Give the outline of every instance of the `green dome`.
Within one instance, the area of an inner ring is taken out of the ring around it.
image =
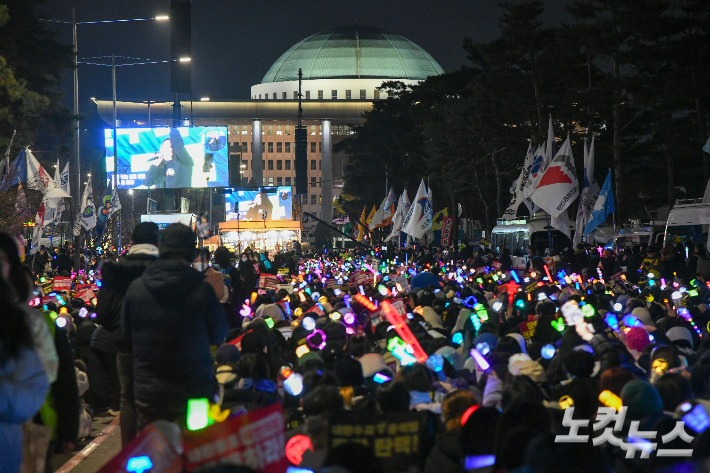
[[[298,80],[298,69],[302,68],[303,80],[335,78],[374,78],[424,80],[429,76],[443,74],[443,69],[429,54],[416,44],[401,36],[385,33],[375,28],[359,26],[349,26],[321,32],[308,37],[293,46],[274,63],[264,77],[261,83],[266,83]]]

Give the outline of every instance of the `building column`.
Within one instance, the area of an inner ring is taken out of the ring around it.
[[[252,120],[252,161],[251,165],[253,186],[262,187],[263,185],[263,167],[262,144],[262,124],[261,120]],[[251,180],[249,185],[252,185]]]
[[[333,187],[332,166],[332,151],[331,128],[331,120],[322,120],[323,131],[322,138],[323,144],[321,178],[321,219],[327,223],[332,225],[333,215],[333,200],[332,191]]]

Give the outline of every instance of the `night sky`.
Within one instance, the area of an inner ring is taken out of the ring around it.
[[[193,99],[208,95],[212,100],[227,99],[249,99],[250,86],[259,83],[271,64],[292,45],[310,35],[332,27],[359,24],[381,28],[391,33],[402,35],[424,48],[448,73],[467,63],[461,44],[466,36],[483,43],[499,35],[497,19],[500,11],[493,0],[385,0],[327,1],[303,0],[296,2],[281,0],[263,0],[248,2],[232,0],[195,0],[192,6],[192,77]],[[169,26],[167,22],[138,22],[104,25],[79,25],[78,30],[79,58],[114,54],[159,60],[169,59]],[[73,0],[48,0],[40,12],[54,19],[71,19],[71,8],[76,7],[78,21],[152,17],[169,11],[169,0]],[[170,80],[169,64],[124,67],[117,71],[117,95],[119,100],[169,100]],[[86,111],[91,97],[111,99],[111,68],[86,65],[80,65],[79,76],[81,108]],[[549,26],[570,20],[564,8],[572,0],[547,0],[544,20]],[[63,41],[71,44],[71,26],[58,26]],[[71,74],[67,73],[65,102],[70,105],[72,98]]]

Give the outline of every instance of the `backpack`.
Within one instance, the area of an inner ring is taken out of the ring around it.
[[[224,286],[224,295],[219,302],[223,304],[232,302],[233,296],[233,290],[231,276],[231,267],[223,269],[217,265],[212,265],[215,269],[219,268],[219,273],[221,274]]]

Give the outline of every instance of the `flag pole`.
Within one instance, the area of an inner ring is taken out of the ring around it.
[[[616,227],[615,216],[615,212],[612,213],[613,225],[614,231],[616,234]],[[609,167],[608,170],[609,174],[611,174],[611,170]],[[612,192],[612,197],[613,195],[613,193],[610,189],[610,192]]]

